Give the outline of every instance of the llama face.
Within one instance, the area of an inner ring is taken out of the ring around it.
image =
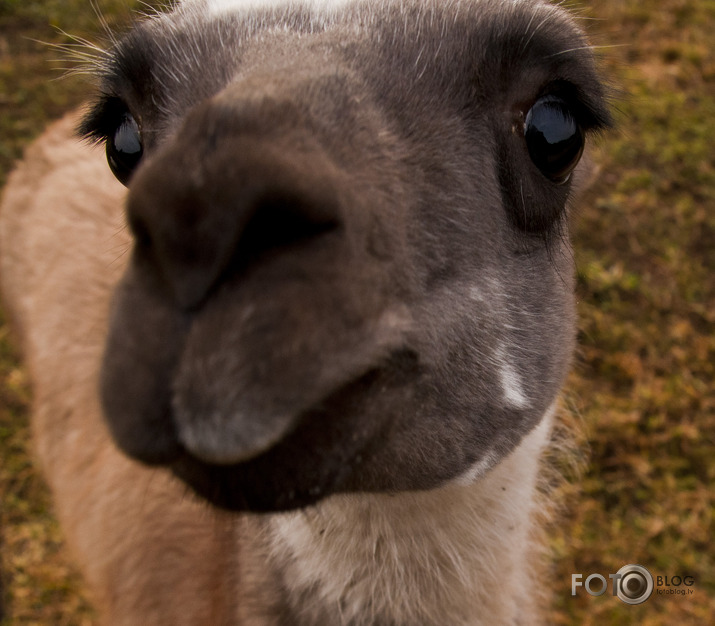
[[[509,453],[540,420],[556,397],[568,367],[573,341],[572,263],[566,236],[567,206],[585,135],[609,122],[587,43],[562,11],[541,2],[389,2],[340,6],[325,14],[309,4],[246,9],[241,2],[196,2],[141,24],[120,42],[103,71],[103,94],[84,120],[82,132],[106,142],[111,166],[129,188],[126,210],[135,241],[130,264],[115,296],[102,374],[102,396],[107,421],[118,445],[137,460],[166,465],[213,504],[236,510],[280,510],[304,506],[337,492],[429,489],[466,475],[476,477]]]

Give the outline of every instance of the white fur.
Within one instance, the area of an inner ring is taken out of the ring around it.
[[[530,403],[525,391],[521,377],[509,358],[506,350],[502,345],[496,352],[496,356],[500,380],[505,402],[511,407],[517,409],[527,409]]]
[[[540,455],[549,438],[554,407],[550,408],[538,427],[524,439],[520,446],[480,480],[459,481],[431,492],[336,496],[305,512],[275,516],[269,523],[272,558],[283,574],[291,596],[304,604],[300,609],[315,623],[363,625],[388,623],[430,625],[509,624],[520,615],[528,618],[528,607],[518,605],[518,594],[500,594],[505,580],[512,578],[524,591],[524,603],[528,602],[530,567],[528,556]],[[321,611],[330,606],[328,615]]]

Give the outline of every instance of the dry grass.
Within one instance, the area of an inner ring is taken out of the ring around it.
[[[560,557],[554,578],[559,586],[557,619],[559,623],[715,624],[715,551],[712,543],[715,502],[715,311],[715,100],[715,2],[698,0],[592,1],[587,13],[605,20],[592,25],[597,44],[626,43],[625,47],[603,50],[603,71],[614,77],[623,93],[617,105],[619,130],[604,141],[597,156],[602,172],[574,226],[579,272],[580,318],[580,351],[568,391],[584,424],[591,451],[590,467],[569,500],[569,520],[554,539]],[[627,606],[609,594],[594,598],[581,591],[574,599],[570,594],[570,573],[613,573],[626,563],[641,563],[655,575],[694,575],[692,596],[655,595],[640,607]]]
[[[573,223],[579,271],[580,347],[568,390],[569,404],[583,425],[583,446],[591,450],[585,475],[565,489],[567,518],[552,531],[556,560],[550,580],[539,581],[555,590],[554,622],[561,624],[715,624],[715,550],[712,543],[715,502],[715,263],[715,0],[590,0],[581,13],[599,20],[584,22],[601,50],[602,68],[622,94],[616,104],[619,129],[601,141],[596,152],[601,174]],[[28,386],[0,319],[0,544],[2,548],[3,596],[13,624],[91,624],[92,612],[66,559],[59,530],[50,513],[48,495],[28,456]],[[22,36],[57,41],[63,38],[46,26],[48,21],[76,34],[90,34],[94,18],[85,0],[0,1],[0,185],[23,146],[46,122],[77,102],[84,88],[78,81],[47,82],[55,75],[45,62],[47,50]],[[641,606],[627,606],[612,596],[571,595],[571,573],[613,573],[626,563],[641,563],[655,575],[693,575],[692,596],[655,595]],[[118,1],[99,2],[109,17],[126,14]]]

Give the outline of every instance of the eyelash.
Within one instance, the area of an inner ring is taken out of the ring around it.
[[[97,100],[80,124],[78,130],[78,134],[83,138],[97,144],[105,142],[112,137],[117,128],[117,122],[130,113],[129,109],[122,99],[115,95],[103,94]]]

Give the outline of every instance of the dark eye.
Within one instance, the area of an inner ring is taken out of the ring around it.
[[[117,179],[126,186],[133,172],[141,160],[143,153],[143,147],[141,135],[137,122],[130,113],[124,113],[120,124],[114,133],[107,138],[106,147],[107,159],[111,170]]]
[[[585,134],[565,101],[555,96],[545,96],[536,101],[525,117],[524,132],[529,154],[533,162],[544,175],[552,181],[559,184],[567,182],[582,155],[585,143]]]

